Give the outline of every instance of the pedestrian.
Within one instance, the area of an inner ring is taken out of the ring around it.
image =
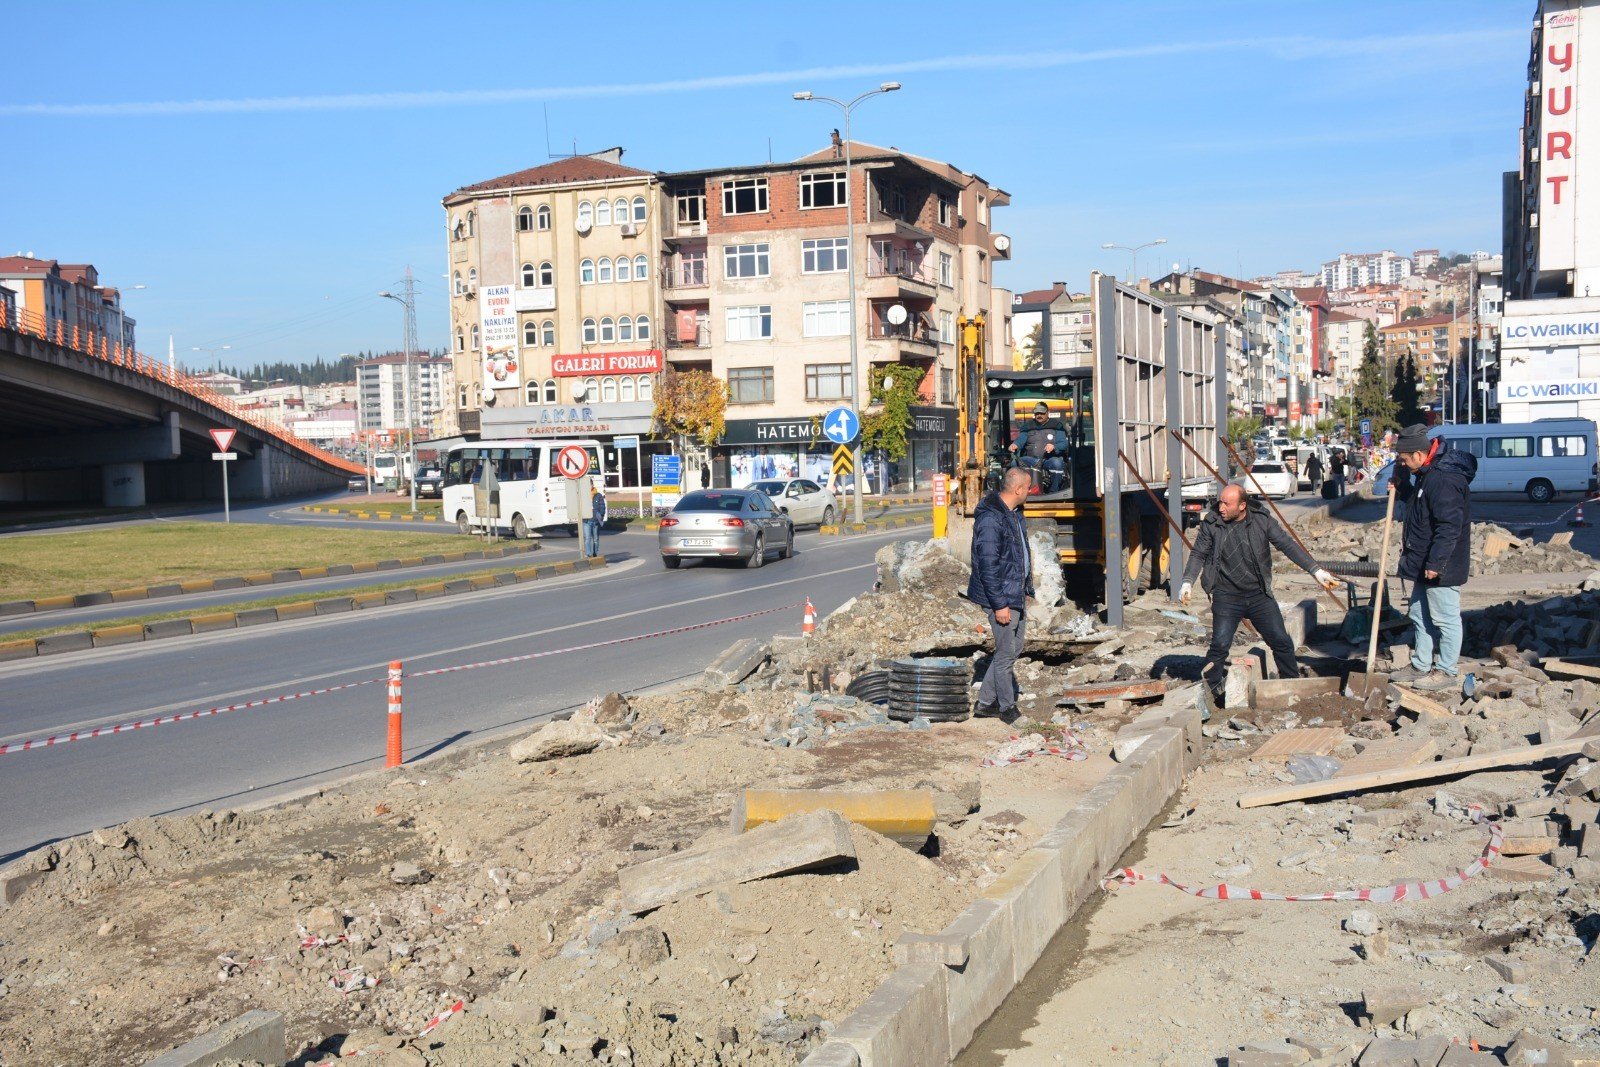
[[[1442,439],[1430,440],[1426,424],[1406,426],[1396,446],[1397,460],[1390,491],[1407,504],[1398,571],[1399,577],[1412,582],[1408,614],[1414,626],[1411,663],[1390,675],[1391,680],[1419,689],[1444,690],[1457,685],[1463,631],[1460,610],[1461,587],[1469,577],[1471,540],[1470,487],[1478,462],[1470,452],[1448,448]]]
[[[600,554],[599,542],[601,529],[606,522],[607,514],[607,501],[602,487],[597,482],[591,482],[591,515],[583,520],[583,538],[582,553],[584,557],[593,558]]]
[[[1344,449],[1335,449],[1330,458],[1329,467],[1329,480],[1333,483],[1335,497],[1341,497],[1345,494],[1346,471],[1346,455]]]
[[[700,482],[702,490],[710,487],[711,477],[710,463],[708,461],[702,464],[700,471]]]
[[[1312,450],[1306,464],[1306,472],[1311,490],[1315,493],[1320,492],[1322,482],[1323,466],[1322,461],[1316,452]]]
[[[1203,671],[1214,692],[1221,690],[1226,674],[1226,660],[1241,620],[1248,619],[1260,633],[1272,651],[1280,679],[1300,677],[1295,646],[1286,629],[1280,608],[1273,594],[1271,548],[1275,547],[1329,590],[1337,589],[1337,580],[1319,566],[1258,503],[1250,501],[1242,487],[1235,482],[1222,488],[1215,511],[1206,514],[1185,569],[1179,600],[1186,606],[1191,599],[1193,582],[1204,567],[1203,587],[1212,600],[1212,636]]]
[[[1065,476],[1064,450],[1068,439],[1067,428],[1059,418],[1052,418],[1047,403],[1039,402],[1034,405],[1031,423],[1024,425],[1011,448],[1022,466],[1041,470],[1046,482],[1044,493],[1058,493]]]
[[[987,611],[996,647],[978,694],[976,715],[1013,718],[1020,690],[1014,675],[1014,664],[1023,646],[1025,627],[1025,600],[1033,594],[1030,556],[1020,508],[1031,488],[1032,478],[1026,468],[1014,467],[1005,471],[999,490],[988,493],[975,509],[971,548],[972,569],[966,597]]]

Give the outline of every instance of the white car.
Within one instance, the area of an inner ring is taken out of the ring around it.
[[[764,493],[780,511],[787,513],[795,524],[809,524],[832,525],[839,513],[838,502],[833,494],[816,483],[807,479],[767,479],[751,483],[748,488]]]
[[[1258,461],[1251,469],[1251,473],[1265,495],[1272,497],[1283,498],[1292,495],[1294,487],[1294,477],[1282,462],[1274,461]]]

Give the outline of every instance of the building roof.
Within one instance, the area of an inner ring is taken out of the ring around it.
[[[962,171],[952,164],[901,150],[893,146],[881,146],[863,142],[850,141],[852,162],[876,159],[889,159],[902,158],[912,161],[924,169],[957,185],[964,186],[974,180],[990,187],[997,195],[995,203],[1001,205],[1009,203],[1009,194],[997,186],[993,186],[980,176]],[[798,159],[796,163],[809,164],[843,158],[841,141],[839,146],[830,145]]]
[[[1337,310],[1330,310],[1324,317],[1324,324],[1330,324],[1348,322],[1363,322],[1368,321],[1361,316]]]
[[[1070,296],[1065,282],[1055,282],[1050,288],[1037,290],[1019,292],[1014,295],[1012,303],[1013,308],[1031,305],[1048,305],[1063,296]]]
[[[404,353],[392,353],[363,360],[358,360],[356,364],[357,368],[381,365],[403,364],[406,360]],[[425,364],[446,363],[453,362],[449,356],[430,356],[418,353],[413,358],[414,365],[420,366]]]
[[[446,201],[465,194],[529,187],[571,184],[632,177],[652,177],[653,172],[631,167],[603,158],[598,154],[575,156],[557,160],[459,188],[448,196]],[[621,156],[621,148],[609,150]]]
[[[1304,304],[1310,305],[1317,304],[1326,304],[1328,300],[1328,290],[1320,285],[1311,287],[1296,287],[1292,289],[1294,296]]]
[[[42,260],[27,256],[12,256],[0,257],[0,273],[13,274],[26,274],[30,273],[43,274],[54,272],[59,272],[59,264],[54,260]]]
[[[1447,325],[1460,319],[1459,315],[1446,313],[1437,315],[1420,317],[1398,321],[1391,325],[1380,328],[1387,331]]]

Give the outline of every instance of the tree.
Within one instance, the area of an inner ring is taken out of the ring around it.
[[[1395,416],[1401,427],[1422,422],[1424,417],[1419,400],[1419,383],[1415,359],[1412,353],[1407,351],[1396,364],[1395,377],[1390,396],[1395,406]]]
[[[1401,321],[1407,321],[1424,317],[1424,310],[1417,304],[1407,308],[1401,313]]]
[[[1044,352],[1042,323],[1036,323],[1032,328],[1026,338],[1022,347],[1023,359],[1023,369],[1031,371],[1044,369]]]
[[[1387,388],[1377,332],[1372,323],[1367,322],[1363,350],[1363,359],[1359,367],[1352,399],[1355,420],[1368,419],[1372,421],[1371,431],[1375,436],[1396,427],[1395,416],[1396,406]]]
[[[863,414],[861,435],[863,451],[880,451],[890,460],[903,459],[908,451],[908,434],[913,422],[911,406],[919,400],[918,388],[925,376],[925,371],[915,365],[897,363],[872,366],[870,374],[871,390],[869,403],[878,409]]]
[[[1250,439],[1258,433],[1263,425],[1260,417],[1251,415],[1229,417],[1227,424],[1227,435],[1229,440],[1235,443],[1236,447],[1241,443]]]
[[[677,371],[668,367],[655,390],[653,418],[657,432],[671,438],[678,452],[700,451],[715,444],[724,433],[726,408],[729,398],[728,385],[707,371]]]

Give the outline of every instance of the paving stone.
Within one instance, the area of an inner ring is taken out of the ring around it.
[[[1436,1067],[1450,1047],[1449,1041],[1442,1037],[1427,1037],[1419,1039],[1400,1039],[1378,1038],[1368,1045],[1358,1061],[1359,1067]]]

